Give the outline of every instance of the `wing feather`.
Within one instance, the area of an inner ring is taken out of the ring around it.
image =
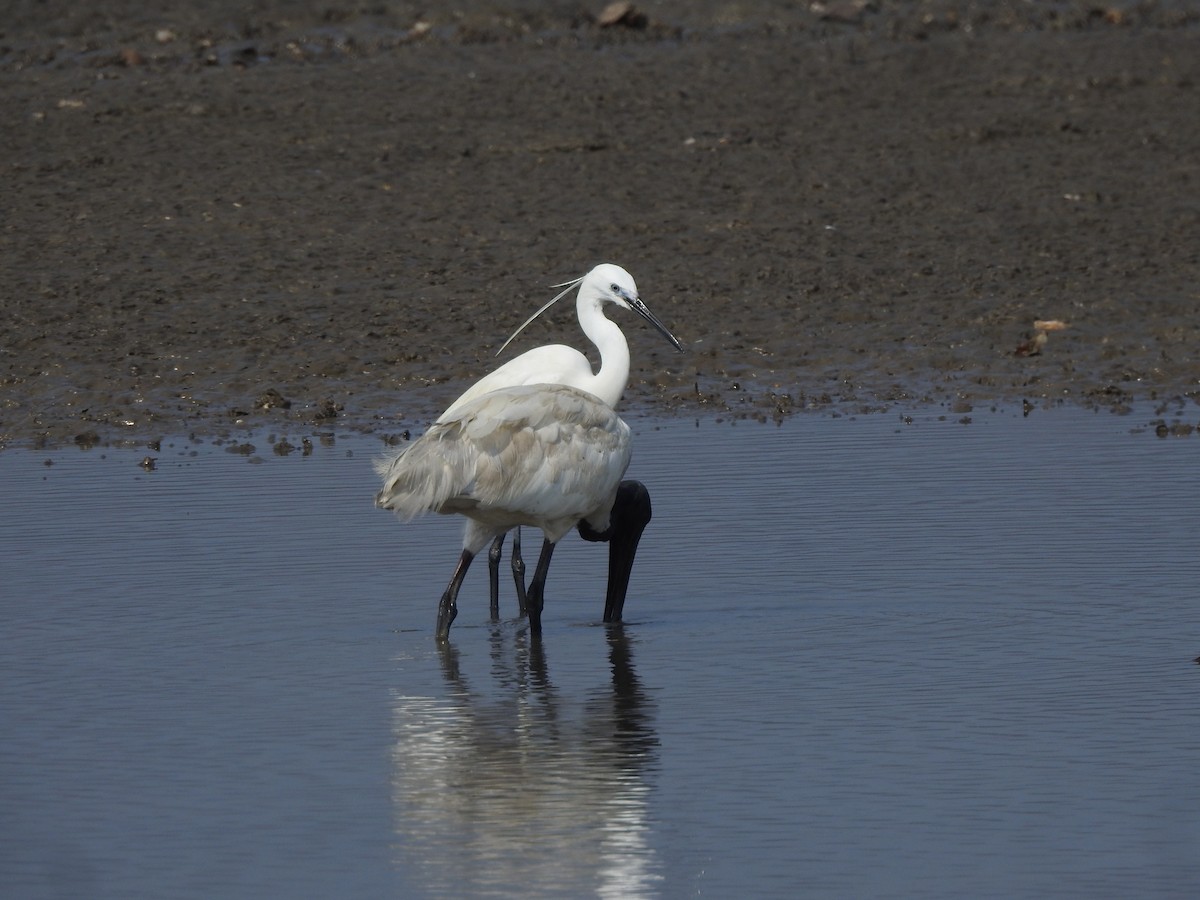
[[[385,482],[376,497],[376,506],[394,511],[402,521],[408,521],[426,512],[438,510],[448,501],[465,490],[474,478],[474,460],[461,439],[461,422],[433,425],[425,435],[393,456],[375,463],[376,472]]]
[[[537,384],[504,388],[478,397],[459,407],[451,420],[439,422],[409,448],[376,466],[385,483],[375,502],[406,520],[427,511],[461,512],[474,517],[519,521],[545,528],[553,541],[580,519],[607,513],[631,458],[630,430],[612,409],[591,394],[562,385]]]

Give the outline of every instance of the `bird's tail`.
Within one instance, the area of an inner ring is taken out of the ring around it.
[[[464,491],[474,478],[474,471],[469,457],[457,451],[456,442],[438,440],[439,426],[435,426],[424,437],[393,456],[375,461],[374,468],[384,483],[375,500],[376,507],[393,510],[401,521],[408,521],[424,513],[438,510],[449,500]]]

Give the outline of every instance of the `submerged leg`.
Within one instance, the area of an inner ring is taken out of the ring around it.
[[[542,549],[533,578],[529,586],[527,598],[527,606],[531,635],[541,635],[541,617],[544,601],[544,588],[552,554],[555,545],[548,540],[544,540]]]
[[[436,632],[436,639],[443,644],[448,640],[450,626],[457,614],[456,599],[473,557],[472,553],[468,550],[464,549],[450,581],[439,603]]]
[[[513,534],[511,557],[511,567],[518,601],[519,615],[525,615],[527,611],[527,593],[525,583],[526,566],[521,553],[520,527],[517,527]],[[506,535],[502,533],[496,537],[490,547],[488,555],[489,567],[490,611],[491,619],[496,622],[499,618],[499,569],[504,541]]]
[[[488,552],[490,600],[490,615],[493,622],[499,619],[499,567],[505,535],[502,533],[495,538]]]
[[[521,553],[521,531],[519,525],[514,532],[512,545],[511,564],[518,602],[519,614],[523,616],[527,614],[528,603],[525,582],[526,566]]]
[[[634,560],[640,538],[651,518],[651,506],[649,492],[641,482],[627,480],[620,484],[610,520],[609,528],[602,532],[595,531],[584,521],[579,522],[578,531],[583,539],[595,542],[609,542],[610,550],[606,598],[603,621],[616,623],[621,620]]]

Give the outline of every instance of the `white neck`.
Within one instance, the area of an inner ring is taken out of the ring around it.
[[[589,289],[586,284],[580,288],[577,300],[577,314],[582,330],[600,352],[600,368],[589,391],[614,408],[620,400],[629,380],[630,360],[628,345],[621,329],[603,315],[603,307],[598,292]]]

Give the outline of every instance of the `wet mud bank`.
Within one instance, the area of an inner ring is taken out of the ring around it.
[[[120,3],[23,7],[0,37],[0,108],[10,125],[0,137],[5,183],[0,239],[5,329],[0,337],[0,442],[17,445],[279,426],[391,431],[420,426],[490,366],[503,339],[562,282],[607,259],[629,268],[650,306],[689,348],[677,355],[631,317],[623,318],[635,360],[625,405],[634,414],[777,417],[808,409],[858,412],[939,405],[964,414],[977,404],[1064,402],[1123,410],[1148,401],[1184,420],[1199,419],[1200,362],[1200,19],[1185,5],[829,4],[779,11],[770,4],[657,4],[608,27],[574,4],[469,4],[440,18],[401,3],[368,14],[351,4],[240,6],[213,1],[172,17],[129,11]],[[519,338],[509,354],[552,340],[584,345],[566,303]],[[1067,323],[1037,342],[1035,320]]]

